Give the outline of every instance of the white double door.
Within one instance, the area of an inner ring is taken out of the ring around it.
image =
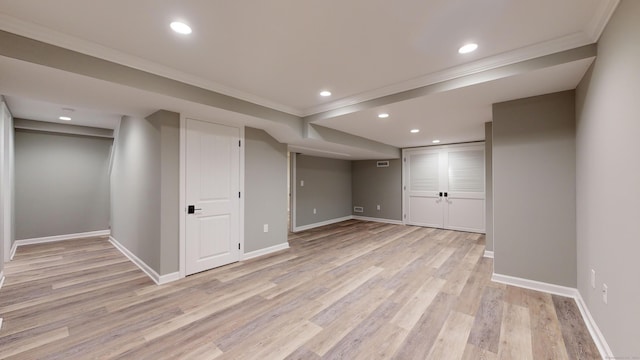
[[[186,276],[192,274],[238,261],[240,256],[240,148],[241,130],[238,128],[190,119],[186,119],[186,198],[187,206],[186,222],[185,267]]]
[[[405,224],[415,225],[481,233],[485,233],[485,172],[484,143],[420,148],[403,150],[403,207]]]

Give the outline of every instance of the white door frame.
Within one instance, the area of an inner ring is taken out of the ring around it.
[[[240,150],[239,187],[241,194],[239,208],[239,241],[241,245],[240,256],[240,260],[242,260],[245,252],[244,229],[244,210],[245,188],[245,127],[231,122],[218,119],[202,119],[182,114],[180,116],[180,154],[179,169],[180,173],[179,180],[179,204],[180,208],[179,227],[179,277],[182,278],[186,277],[186,212],[187,208],[186,199],[186,123],[187,119],[202,121],[237,128],[239,128],[241,145]]]

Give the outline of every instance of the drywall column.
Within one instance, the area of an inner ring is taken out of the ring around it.
[[[503,275],[570,287],[576,287],[575,170],[575,119],[574,90],[501,103],[493,104],[493,191],[494,239],[494,273]]]
[[[636,40],[640,31],[640,2],[623,0],[609,22],[598,44],[598,56],[590,70],[579,85],[576,94],[577,120],[577,239],[578,289],[588,308],[610,347],[614,358],[640,358],[640,306],[640,287],[638,279],[640,272],[640,224],[640,162],[638,158],[640,151],[640,102],[638,98],[640,91],[640,43]],[[604,283],[608,288],[608,304],[604,303],[602,293]],[[591,269],[595,271],[595,288],[591,286]]]
[[[9,260],[11,247],[15,239],[14,218],[14,192],[13,188],[14,184],[14,140],[13,119],[8,107],[5,102],[4,97],[0,96],[0,237],[3,241],[0,241],[0,273],[4,268],[4,263]]]
[[[179,114],[160,110],[146,119],[134,118],[126,116],[122,118],[115,145],[115,152],[111,177],[111,207],[112,237],[159,275],[178,272],[179,216]]]
[[[486,236],[486,243],[485,250],[493,253],[493,188],[492,149],[493,145],[492,134],[492,123],[488,121],[485,125],[485,218],[486,222],[485,226]]]
[[[389,160],[389,167],[377,167],[377,161],[373,160],[352,161],[352,180],[353,206],[360,206],[364,208],[362,213],[353,212],[352,215],[398,221],[402,222],[402,163],[400,159]]]
[[[263,130],[246,127],[245,132],[245,216],[244,222],[245,253],[271,248],[281,245],[286,246],[288,239],[287,216],[288,197],[287,192],[287,146],[278,142]]]

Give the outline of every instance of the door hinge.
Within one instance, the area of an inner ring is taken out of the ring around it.
[[[403,186],[403,190],[406,190],[406,186]]]
[[[404,214],[404,219],[406,219],[406,214]]]
[[[239,140],[239,147],[241,147],[241,140]]]
[[[406,162],[406,157],[404,157],[403,161]]]
[[[240,251],[241,247],[241,245],[239,242],[238,244],[238,248]]]
[[[238,193],[239,198],[241,198],[241,192]]]

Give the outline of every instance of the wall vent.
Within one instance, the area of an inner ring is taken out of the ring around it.
[[[390,162],[388,160],[386,161],[377,161],[377,167],[389,167]]]
[[[353,212],[358,213],[362,213],[364,212],[364,208],[361,206],[355,206],[354,205]]]

